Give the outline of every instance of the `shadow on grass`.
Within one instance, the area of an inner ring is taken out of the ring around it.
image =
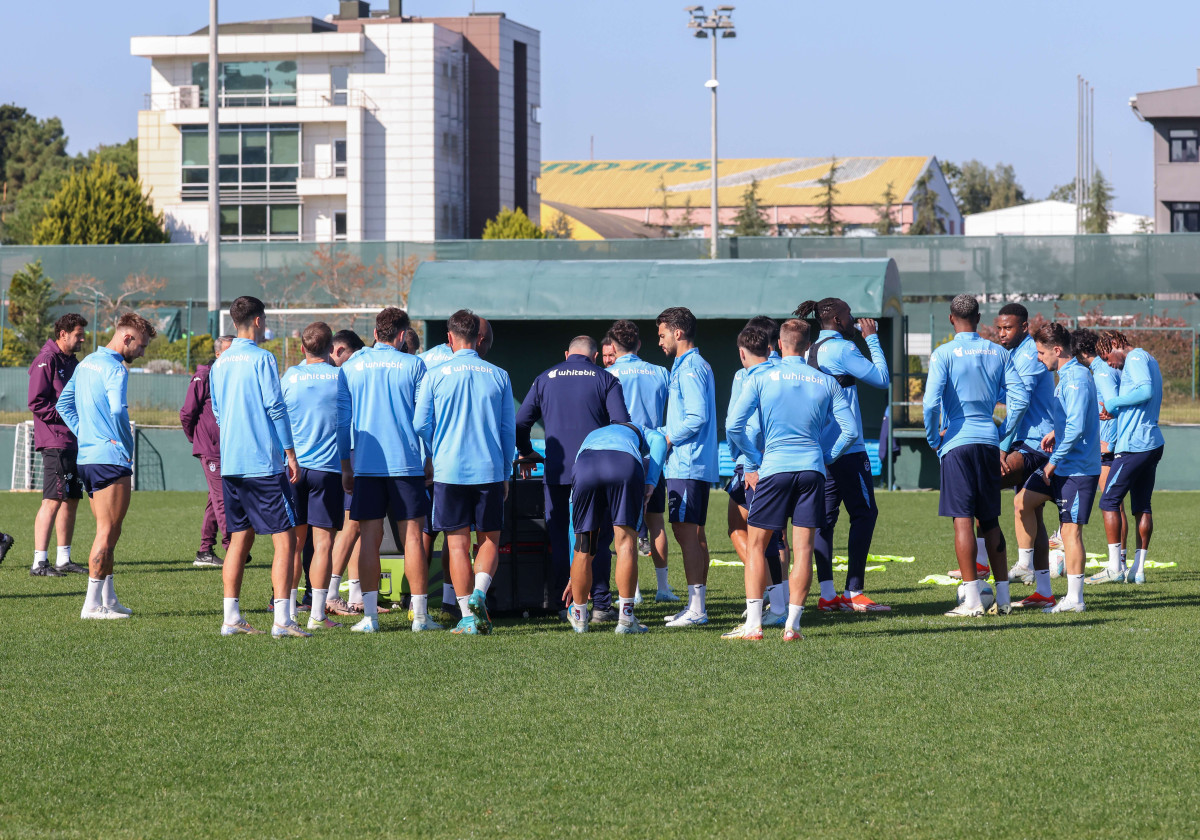
[[[885,627],[863,631],[869,635],[900,636],[916,634],[1010,631],[1033,628],[1052,628],[1056,626],[1076,628],[1082,627],[1101,626],[1117,619],[1101,618],[1081,620],[1059,623],[1052,620],[1042,621],[1014,621],[1010,618],[985,617],[981,619],[946,619],[945,623],[916,626],[909,625]]]

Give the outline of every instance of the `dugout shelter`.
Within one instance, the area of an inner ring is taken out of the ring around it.
[[[880,339],[893,374],[892,391],[900,401],[905,368],[900,276],[895,261],[890,259],[751,259],[723,260],[429,261],[421,264],[414,277],[408,303],[411,317],[425,321],[425,347],[445,342],[444,320],[456,309],[468,308],[492,321],[496,340],[487,359],[509,372],[518,406],[537,374],[560,361],[572,337],[587,334],[600,341],[614,319],[627,318],[639,324],[643,360],[670,367],[657,343],[656,316],[670,306],[687,306],[697,318],[696,345],[714,370],[721,437],[733,376],[740,366],[735,337],[750,317],[764,314],[783,321],[805,299],[844,298],[855,316],[879,319]],[[865,438],[878,438],[888,398],[883,390],[860,388]]]

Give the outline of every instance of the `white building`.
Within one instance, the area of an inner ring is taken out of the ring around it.
[[[522,206],[535,221],[540,217],[535,177],[540,170],[539,83],[539,33],[497,14],[433,20],[402,16],[399,0],[391,0],[389,11],[371,14],[367,3],[350,0],[326,20],[304,17],[219,25],[221,237],[231,241],[427,240],[479,236],[485,221],[504,207]],[[150,92],[138,123],[139,173],[154,205],[164,212],[174,242],[207,240],[207,168],[208,28],[189,35],[131,38],[131,53],[152,60]]]
[[[1074,235],[1081,232],[1077,228],[1076,204],[1054,200],[1047,200],[964,216],[964,231],[967,236],[1021,235]],[[1154,221],[1151,217],[1114,211],[1107,231],[1111,234],[1126,234],[1154,232]]]

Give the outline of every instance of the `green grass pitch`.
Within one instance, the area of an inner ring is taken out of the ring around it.
[[[774,634],[759,644],[721,641],[742,607],[741,568],[714,567],[710,577],[710,626],[669,632],[653,603],[638,611],[653,632],[637,638],[596,631],[580,637],[555,620],[501,622],[492,638],[409,633],[399,612],[382,617],[385,633],[363,638],[340,629],[314,639],[220,638],[220,573],[192,568],[204,498],[198,493],[136,493],[118,552],[118,590],[135,615],[129,622],[81,622],[84,578],[36,579],[27,575],[37,497],[0,493],[0,527],[19,538],[0,575],[0,837],[172,837],[267,838],[376,837],[1031,837],[1194,837],[1200,820],[1200,740],[1197,735],[1200,649],[1196,510],[1200,494],[1159,494],[1152,558],[1179,566],[1148,572],[1148,585],[1088,587],[1085,614],[956,620],[943,617],[955,590],[916,582],[953,566],[950,525],[936,517],[937,494],[883,494],[875,550],[918,558],[868,575],[869,594],[896,607],[892,615],[826,615],[805,611],[805,642],[785,646]],[[250,622],[267,629],[265,545],[260,547],[244,588]],[[716,558],[734,559],[724,528],[726,495],[714,492],[708,534]],[[84,503],[76,536],[76,560],[85,558],[94,526]],[[1096,514],[1085,535],[1090,550],[1104,550]],[[672,546],[672,584],[683,591],[678,551]],[[653,592],[652,564],[643,559],[640,580]],[[1014,559],[1010,510],[1003,520]]]

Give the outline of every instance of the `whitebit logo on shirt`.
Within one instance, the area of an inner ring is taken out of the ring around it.
[[[452,374],[452,370],[449,364],[444,364],[441,368],[443,376],[448,376]]]
[[[453,372],[467,371],[490,372],[492,369],[485,365],[462,363],[452,365],[448,363],[442,367],[443,375],[448,375]]]
[[[777,371],[773,371],[769,373],[769,378],[773,381],[780,381],[780,373]]]
[[[961,358],[965,356],[997,355],[995,350],[987,348],[969,349],[965,349],[961,347],[956,347],[952,350],[955,356]]]
[[[952,350],[955,356],[961,358],[963,355],[963,351],[961,347],[956,347]]]
[[[572,369],[553,370],[553,369],[548,372],[548,377],[552,379],[558,376],[595,376],[597,371],[582,369],[578,370]]]

